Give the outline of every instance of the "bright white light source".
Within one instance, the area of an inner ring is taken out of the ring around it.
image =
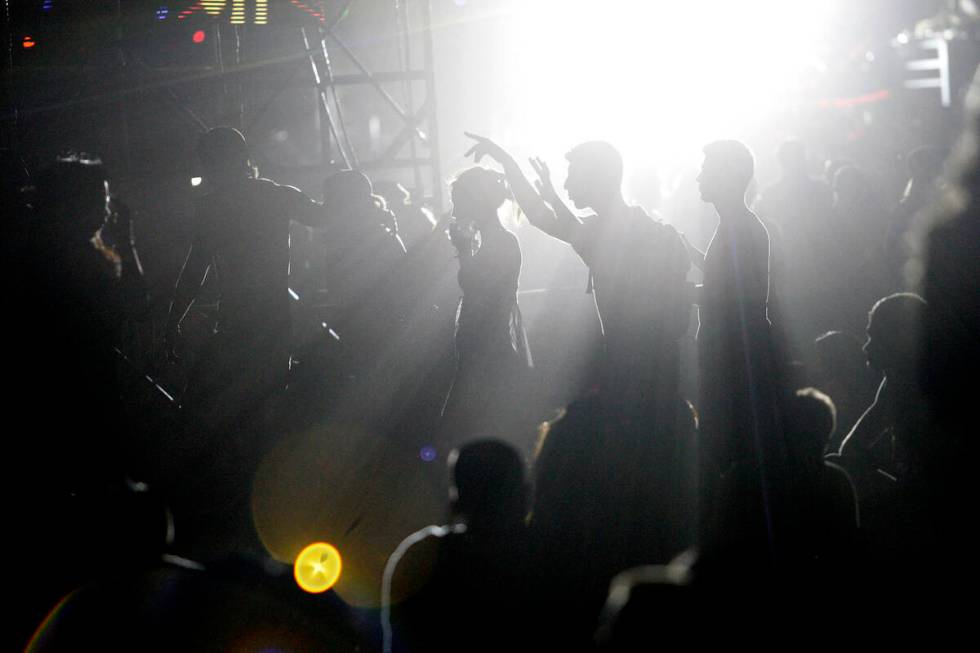
[[[192,177],[191,180],[191,185],[194,187],[200,186],[202,182],[202,178],[200,177]]]
[[[744,129],[795,94],[800,71],[814,66],[821,34],[834,3],[787,0],[701,0],[697,2],[614,0],[532,0],[513,3],[512,68],[518,75],[508,99],[510,122],[505,144],[533,143],[538,152],[562,152],[582,140],[601,138],[616,144],[629,162],[651,161],[651,149],[658,160],[678,162],[678,157],[700,160],[700,147],[718,136],[739,137]]]

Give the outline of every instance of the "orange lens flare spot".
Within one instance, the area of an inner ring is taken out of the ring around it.
[[[32,48],[36,46],[36,41],[30,36],[24,36],[22,44],[24,49],[28,49]]]
[[[294,577],[300,588],[307,592],[315,594],[325,592],[335,584],[341,575],[342,563],[339,551],[332,545],[322,542],[316,542],[305,547],[298,555],[294,564]]]

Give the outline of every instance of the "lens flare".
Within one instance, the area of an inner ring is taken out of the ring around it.
[[[417,448],[406,449],[392,444],[388,439],[355,427],[338,425],[285,436],[264,457],[254,479],[251,498],[253,523],[256,533],[271,557],[293,566],[299,552],[311,542],[328,542],[343,553],[343,572],[332,591],[347,604],[360,607],[377,607],[380,596],[381,575],[388,557],[405,535],[439,519],[445,511],[441,483],[430,467],[419,462]],[[427,559],[410,582],[395,588],[397,601],[403,593],[415,591],[415,576],[423,583],[428,572]]]
[[[322,542],[316,542],[305,547],[296,558],[294,565],[294,577],[300,588],[307,592],[316,594],[324,592],[331,588],[340,577],[342,569],[342,561],[339,551],[332,545]]]

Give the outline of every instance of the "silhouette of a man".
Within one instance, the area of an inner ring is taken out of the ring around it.
[[[767,307],[769,286],[769,237],[765,225],[746,207],[745,194],[754,173],[754,159],[747,147],[738,141],[725,140],[711,143],[704,148],[704,163],[697,179],[702,200],[714,205],[719,217],[719,223],[704,255],[703,268],[704,277],[699,302],[698,344],[700,389],[702,495],[704,511],[719,514],[726,509],[712,498],[714,482],[734,463],[745,461],[757,466],[762,473],[780,469],[779,461],[770,459],[778,449],[775,444],[777,422],[776,407],[778,377],[773,352]]]
[[[196,204],[196,233],[177,284],[166,331],[168,350],[175,345],[178,327],[209,272],[216,275],[220,301],[215,337],[192,376],[187,401],[211,412],[219,422],[235,416],[243,407],[282,386],[288,366],[288,343],[290,322],[288,286],[289,226],[291,219],[309,226],[321,226],[325,218],[320,206],[294,187],[280,185],[267,179],[256,178],[244,136],[232,127],[217,127],[202,135],[197,152],[203,167],[203,180],[206,191]]]
[[[564,187],[576,208],[595,212],[580,218],[563,204],[551,182],[547,164],[537,159],[530,161],[539,177],[536,191],[522,173],[514,158],[491,140],[470,134],[477,142],[470,151],[478,161],[486,154],[502,165],[516,199],[531,224],[553,237],[570,244],[589,269],[589,292],[593,293],[605,341],[606,356],[600,379],[602,394],[629,412],[673,416],[677,397],[678,339],[687,328],[689,303],[684,279],[691,263],[680,237],[674,228],[646,214],[641,207],[628,205],[622,195],[623,167],[622,157],[612,145],[597,140],[580,144],[567,153],[568,173]]]
[[[926,305],[922,298],[912,293],[897,293],[884,298],[875,303],[869,314],[867,330],[868,337],[864,349],[869,367],[884,374],[875,399],[848,434],[841,445],[840,452],[843,457],[858,457],[868,450],[877,449],[879,463],[897,473],[916,465],[918,456],[916,450],[924,444],[926,428],[924,400],[919,389],[917,366],[919,358],[919,328]]]

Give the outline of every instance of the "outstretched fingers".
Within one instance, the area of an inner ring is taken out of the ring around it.
[[[473,157],[475,162],[479,163],[482,158],[488,153],[488,145],[491,141],[487,138],[470,132],[464,131],[464,135],[469,138],[473,139],[477,142],[465,152],[464,157]]]

